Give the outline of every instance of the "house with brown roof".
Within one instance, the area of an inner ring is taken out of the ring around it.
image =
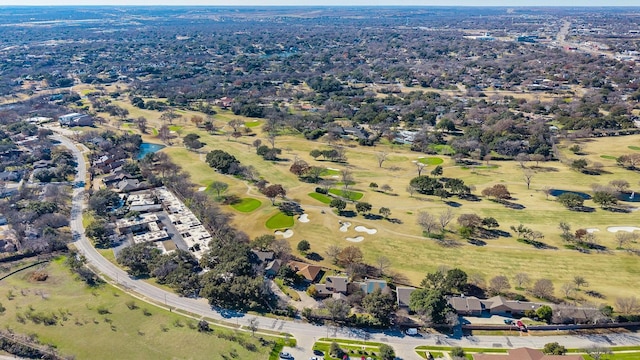
[[[322,271],[322,268],[319,266],[309,264],[297,261],[289,261],[288,266],[295,271],[297,274],[302,276],[307,281],[312,283],[315,282],[318,277]]]
[[[507,354],[472,354],[474,360],[583,360],[582,355],[548,355],[537,349],[525,348],[519,348],[515,349],[510,349]]]
[[[481,316],[484,308],[482,302],[478,298],[471,296],[452,296],[447,298],[447,302],[451,305],[458,315],[466,315]]]
[[[410,300],[410,296],[413,291],[417,289],[411,287],[397,286],[396,288],[396,292],[397,304],[399,308],[409,308]]]
[[[531,310],[535,311],[544,304],[537,303],[514,300],[509,300],[501,296],[495,296],[485,300],[481,300],[482,305],[484,305],[484,308],[488,310],[490,314],[509,315],[523,315],[526,310]]]

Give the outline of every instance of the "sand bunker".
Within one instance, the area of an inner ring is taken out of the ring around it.
[[[607,230],[610,232],[615,233],[621,231],[632,232],[640,230],[640,227],[624,226],[616,226],[612,227],[608,227]]]
[[[353,229],[358,232],[365,232],[371,235],[377,233],[377,229],[375,229],[371,228],[371,229],[364,226],[357,226]]]
[[[351,226],[351,223],[349,222],[345,222],[341,223],[341,226],[339,230],[342,232],[347,232],[349,227]]]
[[[586,232],[589,233],[593,233],[601,231],[597,228],[588,228],[584,230],[588,231]]]
[[[339,171],[341,170],[334,168],[328,167],[325,169],[335,171]]]
[[[276,235],[281,235],[284,239],[289,238],[293,236],[294,232],[290,229],[286,229],[284,232],[278,230],[273,233]]]
[[[311,220],[308,218],[308,214],[303,214],[299,216],[298,221],[303,223],[307,223]]]
[[[198,192],[202,192],[206,190],[206,187],[200,187],[198,190]]]
[[[353,242],[360,242],[364,240],[364,237],[362,236],[358,236],[356,237],[348,237],[344,238],[348,241]]]

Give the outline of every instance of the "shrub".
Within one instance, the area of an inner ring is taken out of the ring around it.
[[[325,189],[320,187],[316,187],[315,190],[316,193],[325,194],[326,194],[329,192]]]

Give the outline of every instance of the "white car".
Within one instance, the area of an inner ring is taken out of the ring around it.
[[[282,359],[293,359],[293,357],[290,353],[286,352],[282,352],[279,354],[279,358]]]
[[[411,336],[416,335],[418,334],[418,330],[415,328],[410,328],[405,331],[406,335],[410,335]]]

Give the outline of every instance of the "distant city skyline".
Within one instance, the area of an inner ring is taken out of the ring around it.
[[[0,6],[223,6],[227,7],[242,6],[493,6],[516,7],[541,7],[550,6],[581,7],[639,6],[637,0],[598,0],[586,2],[578,2],[574,0],[488,0],[484,1],[472,0],[387,0],[348,0],[344,1],[330,0],[311,0],[307,1],[293,0],[236,0],[231,3],[218,0],[189,0],[177,2],[173,0],[58,0],[0,0]]]

